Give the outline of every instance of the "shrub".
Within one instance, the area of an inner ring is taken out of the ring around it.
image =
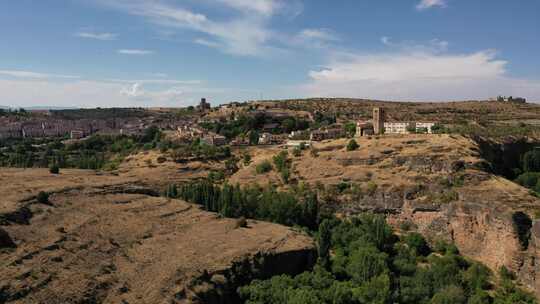
[[[443,240],[437,240],[433,248],[435,252],[437,252],[441,254],[457,254],[460,252],[459,251],[455,245],[447,242]]]
[[[347,145],[347,151],[353,151],[358,149],[359,147],[358,143],[353,139],[351,139]]]
[[[223,180],[225,178],[225,174],[221,171],[212,171],[208,173],[208,179],[215,182]]]
[[[167,161],[166,157],[162,156],[160,156],[157,158],[157,162],[160,164],[161,164]]]
[[[415,228],[416,228],[416,226],[412,221],[408,220],[401,222],[399,226],[402,231],[409,231]]]
[[[293,156],[298,157],[302,156],[301,155],[301,149],[298,147],[297,147],[293,149]]]
[[[288,152],[286,151],[282,151],[273,157],[273,161],[278,171],[282,171],[284,169],[288,167]]]
[[[280,171],[283,182],[286,184],[289,182],[290,176],[290,170],[287,168],[285,168]]]
[[[378,187],[378,186],[375,182],[371,181],[369,182],[368,182],[366,191],[370,196],[374,195]]]
[[[42,204],[45,204],[49,203],[49,193],[42,191],[40,191],[37,196],[37,201]]]
[[[405,238],[405,242],[408,246],[411,249],[415,251],[417,255],[427,256],[431,251],[427,243],[421,234],[417,233],[409,233]]]
[[[263,174],[271,171],[272,170],[272,166],[270,162],[266,160],[260,163],[256,166],[256,173],[259,174]]]
[[[466,299],[465,294],[462,288],[454,285],[451,285],[437,292],[433,297],[430,303],[433,304],[458,304],[465,303]]]
[[[59,174],[59,172],[60,170],[58,165],[53,165],[49,168],[49,172],[52,174]]]
[[[251,156],[247,153],[246,152],[243,156],[243,162],[245,166],[248,166],[251,162]]]

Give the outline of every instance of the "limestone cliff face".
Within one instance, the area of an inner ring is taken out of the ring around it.
[[[353,210],[386,213],[389,221],[396,229],[400,229],[404,223],[413,224],[415,230],[423,234],[427,239],[433,243],[437,240],[446,240],[454,243],[463,255],[482,262],[495,272],[503,265],[518,275],[519,280],[526,286],[540,295],[540,266],[536,262],[540,257],[540,221],[536,221],[533,225],[527,247],[523,248],[520,239],[520,235],[513,218],[516,211],[499,205],[495,203],[463,199],[441,205],[418,203],[407,199],[405,193],[385,193],[382,189],[380,193],[375,194],[371,204],[363,203],[352,209],[350,205],[345,208],[350,215],[355,214]]]
[[[382,146],[390,153],[381,153],[376,157],[363,157],[373,159],[369,164],[364,161],[357,162],[354,155],[334,153],[332,157],[336,162],[347,163],[343,175],[353,176],[361,171],[370,171],[370,181],[378,185],[376,191],[365,192],[360,196],[341,197],[341,203],[336,205],[336,212],[346,216],[368,211],[387,214],[390,223],[398,229],[405,223],[410,224],[432,242],[441,239],[454,242],[462,254],[482,262],[497,273],[502,265],[514,272],[523,284],[540,296],[540,267],[537,262],[540,257],[540,223],[533,219],[540,209],[540,200],[530,194],[528,190],[499,175],[510,172],[509,168],[516,165],[516,156],[531,147],[531,143],[520,140],[513,142],[509,141],[499,144],[487,141],[460,140],[454,142],[450,136],[447,144],[442,143],[435,145],[427,139],[425,144],[416,139],[416,150],[403,148],[408,141],[402,140],[399,144],[401,150],[395,148],[397,144],[370,143],[373,147]],[[505,161],[501,161],[508,152],[510,157]],[[457,146],[462,150],[451,149]]]

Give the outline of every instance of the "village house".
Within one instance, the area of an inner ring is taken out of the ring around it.
[[[310,132],[306,130],[302,130],[304,131],[292,131],[288,136],[289,139],[292,140],[308,140],[310,137]]]
[[[218,134],[211,133],[201,138],[201,141],[209,145],[216,146],[222,146],[227,144],[227,141],[225,137]]]
[[[266,133],[262,133],[259,137],[259,142],[257,142],[261,145],[269,145],[282,144],[287,140],[287,136],[285,135],[275,135],[270,133],[264,132]]]
[[[239,136],[231,141],[230,144],[232,146],[246,146],[250,145],[250,143],[249,139],[245,137],[241,137]]]
[[[345,134],[342,128],[334,127],[336,128],[332,128],[321,130],[316,130],[311,132],[310,136],[310,140],[315,141],[320,141],[330,139],[335,139],[339,138],[344,137]]]
[[[358,121],[356,125],[356,136],[359,137],[365,136],[369,136],[374,134],[374,130],[373,125],[371,122],[367,121]]]
[[[432,134],[433,132],[432,128],[435,126],[435,123],[431,122],[416,122],[415,124],[415,128],[417,133],[425,133]]]
[[[261,134],[260,134],[258,142],[259,145],[267,145],[271,144],[272,138],[272,134],[266,132]]]
[[[311,141],[303,140],[289,140],[286,142],[286,146],[288,147],[295,148],[303,146],[306,147],[310,147],[311,145]]]
[[[408,129],[411,123],[407,122],[384,122],[384,133],[389,134],[407,134],[409,133]]]
[[[179,137],[185,138],[189,138],[191,139],[200,137],[204,136],[207,132],[199,128],[188,125],[178,126],[177,131]]]
[[[70,135],[70,139],[80,139],[85,137],[83,136],[85,136],[83,131],[79,130],[71,130]]]

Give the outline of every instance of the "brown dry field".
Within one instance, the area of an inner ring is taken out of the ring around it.
[[[236,220],[221,218],[215,214],[200,210],[197,206],[180,201],[140,194],[125,194],[135,180],[130,177],[97,174],[91,171],[63,170],[60,175],[50,175],[46,169],[11,170],[1,169],[0,189],[5,195],[2,201],[2,214],[23,207],[29,208],[32,214],[27,223],[9,223],[2,227],[17,245],[17,249],[0,249],[0,290],[8,294],[18,294],[11,303],[171,303],[189,302],[194,290],[193,281],[206,271],[210,274],[227,270],[232,263],[259,254],[273,254],[312,250],[313,244],[309,237],[281,225],[249,220],[247,228],[236,228]],[[39,204],[33,198],[38,191],[51,191],[50,204]]]

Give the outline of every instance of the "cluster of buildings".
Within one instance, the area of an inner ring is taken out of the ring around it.
[[[156,126],[163,130],[176,130],[179,138],[187,140],[192,140],[198,138],[209,145],[218,146],[229,144],[235,146],[242,146],[251,144],[248,136],[236,138],[229,142],[226,137],[209,131],[199,126],[203,123],[214,122],[224,119],[238,119],[238,111],[246,111],[241,104],[236,103],[220,106],[230,115],[226,117],[213,115],[209,112],[215,112],[204,97],[196,107],[199,112],[208,114],[196,121],[178,119],[178,117],[156,116],[151,115],[140,117],[120,117],[97,119],[73,119],[59,118],[52,115],[43,115],[31,117],[0,116],[0,138],[33,138],[56,137],[69,137],[73,139],[80,139],[93,134],[120,135],[141,135],[145,129],[151,126]],[[313,121],[313,117],[308,113],[300,117],[289,111],[280,111],[276,109],[261,109],[250,105],[249,115],[267,120],[265,124],[259,127],[258,145],[278,145],[293,141],[309,142],[343,138],[347,135],[342,124],[329,125],[317,130],[294,131],[290,134],[283,134],[282,123],[289,118],[301,119]],[[366,121],[358,121],[356,125],[356,136],[363,136],[383,134],[432,133],[434,123],[428,122],[387,122],[384,109],[376,107],[373,111],[373,119]]]
[[[381,108],[373,108],[373,117],[371,121],[357,121],[356,136],[365,136],[385,134],[398,134],[423,133],[432,134],[435,123],[431,122],[386,122],[385,110]]]
[[[507,102],[522,103],[526,103],[526,98],[509,96],[508,97],[504,96],[498,96],[495,98],[490,98],[489,101]]]
[[[163,119],[157,120],[152,117],[138,118],[134,117],[120,118],[96,119],[62,119],[44,116],[38,118],[34,117],[18,117],[6,116],[0,118],[0,139],[13,138],[40,138],[69,137],[72,139],[80,139],[93,134],[114,135],[141,135],[148,126],[157,126],[162,129],[175,129],[182,122],[171,119]]]

